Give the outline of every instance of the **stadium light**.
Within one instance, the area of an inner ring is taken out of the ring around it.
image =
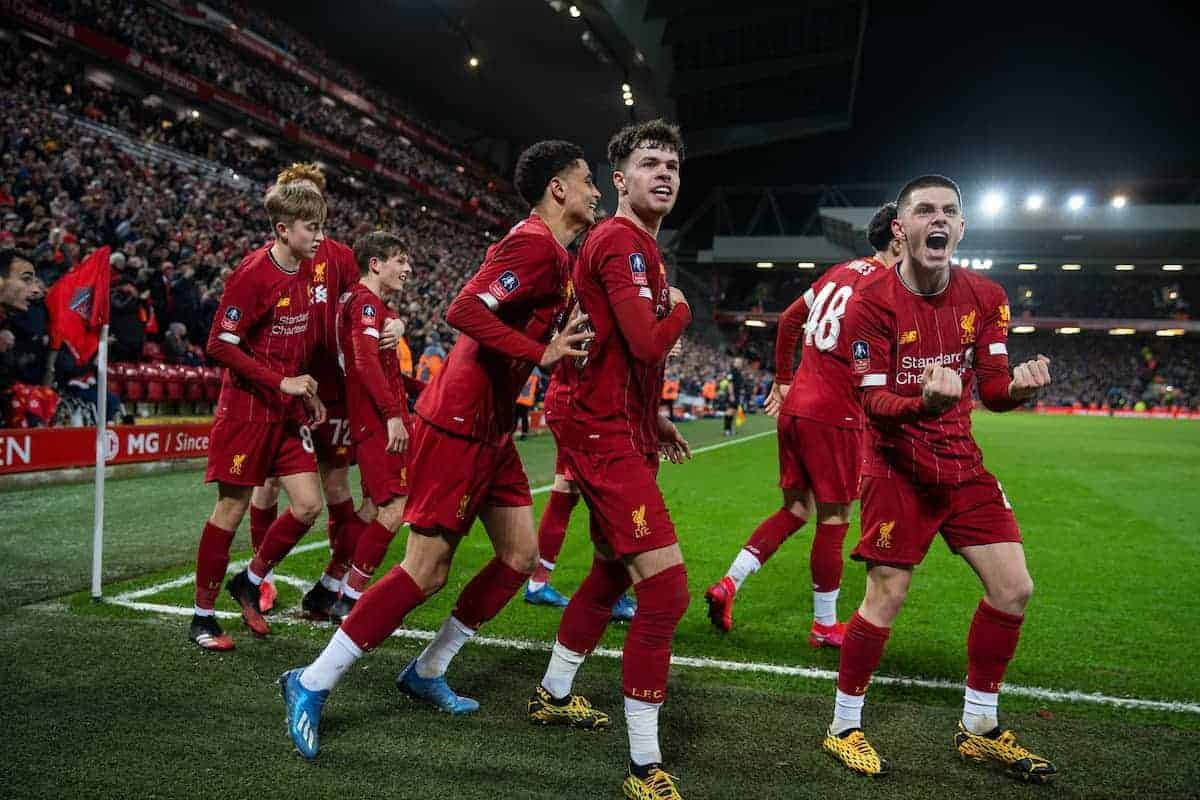
[[[744,325],[747,327],[762,328],[766,328],[767,324],[765,321],[753,319],[750,319],[745,321]]]
[[[628,83],[623,83],[621,87],[624,93],[631,93],[631,85]]]
[[[1128,201],[1126,196],[1122,195],[1115,195],[1111,200],[1111,206],[1116,209],[1121,209],[1126,207]]]
[[[1023,271],[1035,271],[1038,269],[1038,265],[1035,263],[1022,263],[1017,265],[1018,270]]]
[[[814,262],[798,262],[797,267],[800,269],[814,269],[816,265]]]
[[[1082,268],[1081,264],[1067,263],[1066,264],[1062,264],[1061,269],[1064,271],[1080,271]]]
[[[1070,197],[1068,201],[1068,208],[1072,211],[1079,211],[1085,206],[1086,202],[1085,196],[1081,194],[1075,194]]]
[[[473,69],[477,69],[480,65],[480,61],[478,57],[472,55],[468,60],[468,66]]]
[[[1118,264],[1113,268],[1117,271],[1132,271],[1135,269],[1135,265],[1131,264]]]
[[[631,107],[634,105],[634,101],[632,97],[626,97],[624,101],[624,105]]]
[[[1117,328],[1113,328],[1108,331],[1109,335],[1132,335],[1136,333],[1136,330],[1132,328],[1119,327]]]
[[[577,5],[571,4],[568,9],[568,12],[571,17],[576,19],[580,17],[582,13],[580,9]]]
[[[1038,211],[1043,207],[1045,200],[1043,195],[1036,193],[1030,195],[1026,198],[1025,205],[1026,210],[1031,211]]]
[[[981,205],[985,215],[990,216],[996,216],[1002,211],[1006,203],[1006,199],[1003,193],[996,191],[989,191],[983,197]]]
[[[1164,272],[1165,271],[1182,271],[1183,267],[1181,264],[1164,264],[1162,268]]]
[[[1055,333],[1059,334],[1068,335],[1076,334],[1080,333],[1080,327],[1062,327],[1055,329]]]
[[[1161,329],[1156,331],[1154,335],[1161,337],[1170,337],[1181,336],[1185,333],[1184,329],[1178,328],[1174,328],[1170,329]]]
[[[196,109],[192,109],[190,113],[191,117],[194,119],[198,119],[200,116],[200,112]]]
[[[761,269],[770,269],[774,267],[774,262],[768,261],[758,261],[755,266]]]
[[[1019,325],[1011,328],[1011,333],[1016,334],[1027,334],[1035,332],[1036,330],[1035,326],[1031,325]]]

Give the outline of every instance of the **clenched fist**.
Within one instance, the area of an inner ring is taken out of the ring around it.
[[[1018,364],[1013,371],[1013,377],[1009,387],[1009,394],[1012,399],[1018,401],[1024,401],[1034,396],[1043,388],[1051,384],[1051,379],[1048,367],[1051,360],[1043,355],[1039,354],[1036,359]]]
[[[922,395],[925,408],[931,412],[941,414],[953,407],[960,400],[962,393],[962,380],[956,371],[940,365],[927,365],[924,370]]]

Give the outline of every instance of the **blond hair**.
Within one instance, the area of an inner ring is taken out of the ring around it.
[[[309,181],[316,185],[317,189],[324,194],[326,187],[326,179],[322,168],[315,162],[295,162],[279,172],[276,179],[276,184],[283,184],[301,181]]]
[[[269,189],[264,199],[264,204],[272,227],[279,223],[290,226],[298,220],[324,222],[327,215],[327,204],[321,192],[311,180],[302,179],[289,182],[279,182]]]

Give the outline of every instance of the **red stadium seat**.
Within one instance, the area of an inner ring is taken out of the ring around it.
[[[204,401],[206,394],[206,377],[204,367],[181,367],[183,372],[184,394],[185,399],[190,402]]]
[[[180,402],[184,400],[185,394],[185,388],[186,368],[178,365],[169,365],[163,364],[163,373],[166,380],[167,400],[173,402]]]
[[[166,380],[159,363],[144,363],[139,365],[140,374],[146,385],[146,395],[145,400],[152,403],[162,403],[166,396]]]
[[[146,389],[139,364],[119,364],[120,372],[125,392],[120,396],[124,399],[135,403],[144,399],[146,395]]]
[[[121,365],[117,364],[109,364],[107,368],[107,386],[109,392],[119,397],[124,397],[123,391],[124,387]]]

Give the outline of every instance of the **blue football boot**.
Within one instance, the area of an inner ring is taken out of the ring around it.
[[[625,593],[614,604],[611,611],[611,620],[618,622],[629,622],[634,618],[637,608],[636,602]]]
[[[312,691],[304,688],[299,679],[304,669],[298,668],[283,673],[278,680],[284,703],[289,734],[297,750],[304,758],[311,760],[315,758],[319,748],[318,731],[323,707],[329,696],[329,691]]]
[[[412,698],[430,703],[441,710],[456,716],[473,713],[479,709],[479,703],[473,699],[457,695],[448,685],[444,677],[422,678],[416,671],[416,659],[413,659],[398,675],[395,682],[398,689]]]
[[[542,587],[535,591],[531,590],[527,583],[524,593],[524,598],[525,602],[535,605],[540,605],[556,607],[566,607],[569,601],[568,598],[559,592],[549,583],[545,583]]]

